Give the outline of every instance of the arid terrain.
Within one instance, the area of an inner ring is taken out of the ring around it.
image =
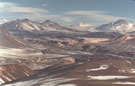
[[[18,20],[7,22],[0,25],[0,85],[3,86],[135,86],[135,37],[134,32],[129,25],[131,25],[131,22],[124,20],[119,20],[113,23],[105,24],[94,28],[88,27],[83,30],[78,30],[79,27],[75,27],[73,26],[67,27],[51,21],[47,20],[41,23],[29,20],[30,19],[18,19]],[[129,28],[131,30],[124,30]]]

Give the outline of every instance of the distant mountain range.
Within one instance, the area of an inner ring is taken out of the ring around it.
[[[71,33],[76,32],[78,31],[71,28],[65,27],[54,22],[49,20],[47,20],[41,23],[40,22],[32,21],[28,19],[18,19],[18,20],[7,22],[3,24],[1,24],[1,28],[3,28],[7,30],[11,33],[15,35],[26,36],[32,36],[32,37],[36,36],[40,36],[42,34],[47,33],[45,34],[52,33]]]
[[[89,24],[85,23],[75,24],[77,25],[71,25],[70,27],[77,30],[82,31],[98,32],[116,32],[125,33],[134,32],[135,31],[134,27],[135,29],[135,23],[127,20],[121,19],[119,20],[117,20],[117,21],[106,24],[105,24],[98,26],[93,26]]]
[[[127,33],[134,34],[135,30],[134,27],[135,29],[135,23],[130,21],[121,19],[117,21],[106,24],[105,24],[98,26],[93,26],[87,23],[82,23],[74,25],[72,25],[68,27],[59,24],[49,20],[47,20],[41,23],[41,22],[32,21],[28,19],[19,19],[17,20],[12,21],[8,22],[4,22],[6,23],[0,25],[2,29],[3,28],[7,29],[10,33],[17,35],[24,35],[22,36],[32,35],[32,38],[34,34],[34,36],[38,36],[42,34],[45,34],[50,36],[50,32],[52,36],[57,33],[57,35],[64,34],[70,34],[68,33],[72,34],[77,33],[82,34],[90,32],[112,32]]]
[[[2,27],[10,31],[21,31],[36,32],[41,32],[56,31],[65,32],[76,31],[74,30],[73,30],[70,28],[65,27],[58,24],[49,20],[47,20],[41,23],[29,20],[30,19],[21,19],[23,20],[19,19],[14,21],[4,23],[3,25],[2,23]]]
[[[104,24],[98,27],[96,27],[96,30],[101,31],[109,31],[110,32],[111,30],[111,32],[115,31],[113,32],[118,32],[125,33],[135,31],[135,23],[133,22],[121,19],[122,20],[118,20],[118,21],[107,24]]]

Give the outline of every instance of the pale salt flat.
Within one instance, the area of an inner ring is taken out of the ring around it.
[[[76,80],[78,79],[76,78],[53,78],[49,77],[51,78],[40,78],[32,80],[26,81],[20,82],[22,81],[18,82],[15,82],[17,83],[2,85],[5,86],[32,86],[36,84],[40,84],[40,86],[77,86],[72,84],[73,85],[69,84],[69,85],[64,84],[66,85],[59,85],[59,84],[71,81]]]
[[[125,85],[131,85],[135,86],[135,82],[116,82],[112,83],[112,84]]]
[[[105,64],[102,65],[101,64],[99,68],[87,69],[86,68],[86,72],[96,71],[105,70],[109,68],[109,66]]]
[[[131,73],[135,73],[135,69],[122,69],[118,70],[119,72],[124,73],[128,72]]]
[[[4,83],[6,82],[4,80],[0,78],[0,85]]]
[[[70,55],[66,55],[56,54],[45,54],[43,55],[47,57],[45,58],[59,58],[68,57]]]
[[[135,73],[135,69],[131,69],[131,73]]]
[[[88,80],[109,80],[122,79],[134,78],[134,76],[117,76],[111,75],[109,76],[86,76],[90,79]]]
[[[88,52],[76,51],[64,51],[68,54],[74,55],[78,54],[87,55],[94,55],[92,53]]]
[[[78,78],[55,78],[53,79],[46,79],[48,80],[41,82],[44,83],[39,86],[59,86],[59,84],[71,81],[76,80],[78,80]],[[64,86],[64,85],[63,84],[63,86]],[[66,86],[67,86],[67,85],[66,84]]]
[[[56,85],[59,86],[77,86],[74,84],[64,84],[62,85]]]

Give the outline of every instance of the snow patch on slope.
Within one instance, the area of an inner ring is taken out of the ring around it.
[[[108,65],[104,64],[102,66],[101,64],[99,68],[90,69],[86,69],[87,72],[97,71],[104,70],[108,69],[110,67]]]
[[[111,80],[120,79],[124,79],[133,78],[133,76],[117,76],[113,75],[109,75],[107,76],[89,76],[87,77],[91,80]]]
[[[115,82],[112,84],[123,85],[133,85],[134,86],[135,84],[135,82]]]

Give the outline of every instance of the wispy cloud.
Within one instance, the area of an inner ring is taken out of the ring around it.
[[[70,12],[66,12],[63,14],[67,15],[79,17],[82,17],[94,20],[98,21],[107,22],[114,21],[120,19],[128,19],[125,17],[121,17],[115,16],[107,15],[107,12],[101,11],[68,11]]]
[[[41,5],[44,7],[47,7],[49,5],[45,3]]]
[[[72,18],[68,17],[62,17],[62,20],[65,22],[72,22]]]
[[[78,23],[83,21],[88,22],[102,22],[102,23],[114,21],[120,19],[129,19],[125,17],[123,17],[108,15],[107,12],[103,11],[94,11],[90,10],[86,11],[85,10],[75,11],[71,11],[65,12],[58,14],[53,14],[49,11],[47,9],[41,8],[25,7],[20,4],[8,2],[0,2],[0,12],[5,13],[11,13],[15,14],[19,13],[19,17],[18,15],[17,17],[13,15],[16,18],[27,18],[35,20],[42,20],[49,19],[61,22],[62,23]],[[49,5],[45,4],[42,4],[42,6],[44,6],[45,7]]]
[[[67,23],[72,22],[73,18],[66,16],[65,16],[61,14],[57,15],[59,14],[52,14],[54,15],[50,14],[37,14],[33,15],[28,14],[24,15],[23,14],[22,18],[28,18],[36,20],[41,20],[39,19],[44,20],[49,19],[61,22],[62,23]]]
[[[41,8],[36,8],[28,7],[24,7],[19,4],[8,2],[0,2],[0,12],[8,13],[12,13],[16,14],[17,13],[22,13],[18,15],[21,15],[21,20],[23,18],[27,18],[35,20],[39,20],[43,19],[41,20],[50,19],[57,20],[67,22],[72,21],[66,17],[61,16],[63,15],[53,14],[49,13],[49,11],[45,9]],[[43,4],[43,6],[47,6],[47,4]]]
[[[33,14],[40,13],[46,13],[49,11],[44,9],[39,8],[25,7],[20,6],[20,4],[13,3],[9,2],[0,2],[0,12],[6,12],[19,13],[29,13]]]

